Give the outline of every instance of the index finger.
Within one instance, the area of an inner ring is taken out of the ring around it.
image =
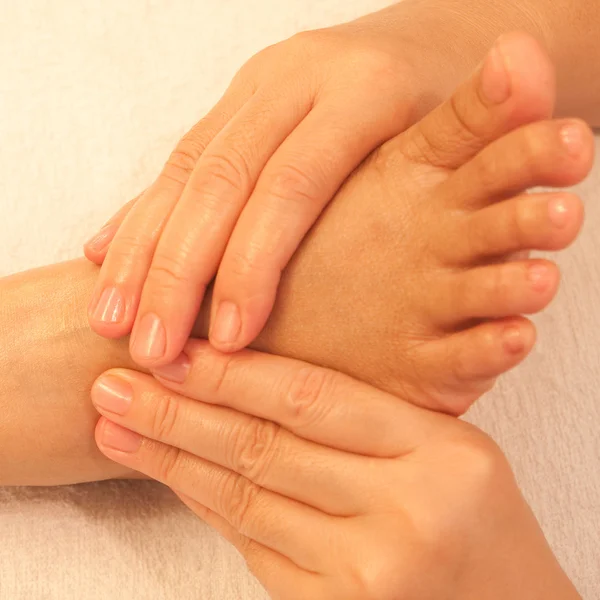
[[[338,372],[299,361],[245,349],[235,354],[219,353],[207,341],[192,340],[186,344],[184,352],[174,363],[153,370],[153,374],[166,387],[184,396],[207,403],[229,407],[244,413],[274,422],[302,438],[340,450],[377,457],[395,457],[410,452],[437,431],[446,417],[412,405],[394,396]]]

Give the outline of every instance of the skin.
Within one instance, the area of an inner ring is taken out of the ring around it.
[[[112,467],[111,476],[127,476],[131,467],[173,486],[192,509],[224,533],[244,554],[252,569],[275,597],[330,597],[409,597],[506,598],[569,598],[578,596],[552,556],[501,455],[480,432],[446,416],[427,412],[341,375],[250,352],[231,358],[213,353],[206,343],[188,347],[183,361],[155,373],[166,384],[179,379],[182,393],[197,395],[199,363],[203,392],[214,391],[205,401],[240,407],[227,412],[180,396],[171,396],[152,378],[128,371],[111,372],[94,386],[95,406],[106,415],[106,396],[113,398],[107,415],[121,426],[99,421],[96,440],[104,453],[125,468]],[[298,316],[290,320],[289,305],[280,307],[261,344],[269,345],[279,334],[284,345],[300,330],[297,352],[323,353],[323,346],[302,346],[323,332],[310,317],[326,306],[332,307],[328,323],[338,335],[356,335],[348,347],[361,344],[360,327],[373,325],[370,313],[395,286],[404,324],[417,325],[407,344],[388,330],[398,306],[388,301],[392,319],[378,333],[378,342],[398,344],[394,377],[367,369],[367,376],[410,390],[414,381],[443,393],[425,400],[448,401],[452,383],[469,392],[527,351],[527,321],[511,320],[507,341],[507,319],[472,325],[474,319],[503,317],[481,311],[538,310],[549,300],[556,286],[556,273],[548,263],[502,262],[514,251],[532,247],[563,247],[575,236],[581,220],[580,203],[573,196],[519,196],[520,189],[540,183],[564,185],[583,178],[591,161],[591,134],[580,121],[542,121],[553,89],[512,69],[502,75],[494,58],[451,101],[404,135],[383,147],[345,187],[339,216],[358,215],[370,237],[353,236],[352,221],[324,217],[286,275],[299,292]],[[3,335],[19,339],[1,358],[12,393],[3,427],[2,475],[15,480],[56,478],[64,454],[82,478],[87,467],[100,473],[107,465],[79,444],[90,439],[79,426],[81,396],[64,410],[40,410],[38,400],[28,415],[20,400],[29,389],[51,401],[62,396],[61,385],[74,390],[125,348],[119,342],[107,342],[95,363],[84,355],[91,335],[73,301],[89,266],[78,263],[11,280],[3,294],[6,323],[17,317],[33,322],[24,332],[5,329]],[[348,257],[365,255],[370,243],[390,248],[387,232],[407,244],[395,258],[412,265],[408,252],[416,246],[424,259],[405,278],[395,275],[403,270],[367,269],[365,283],[348,270]],[[516,37],[496,50],[534,68],[533,73],[550,73],[546,57],[530,40]],[[409,223],[405,230],[387,230],[367,192],[374,189],[382,194],[382,211],[399,203],[389,201],[402,189],[406,199],[397,223]],[[352,315],[365,314],[357,325],[329,301],[345,290],[357,293]],[[319,469],[300,469],[300,477],[292,477],[284,462],[304,457],[308,441]],[[18,358],[32,349],[39,354],[40,373],[18,371]],[[49,473],[34,454],[45,446],[57,459]],[[277,415],[283,397],[291,401],[292,423]],[[290,531],[272,518],[283,514],[299,526]],[[482,356],[455,355],[461,347],[480,349]],[[347,371],[354,369],[361,356],[349,352]],[[235,372],[236,360],[253,362],[250,368]],[[417,346],[423,359],[411,363],[410,350]],[[336,236],[338,254],[323,252]],[[216,358],[212,363],[199,355],[204,346]],[[436,242],[444,234],[451,241],[438,251]],[[368,209],[356,211],[361,190]],[[388,178],[390,171],[401,176],[404,187]],[[43,315],[59,315],[52,328]],[[204,428],[200,437],[189,427],[198,423]],[[398,484],[398,492],[390,494],[390,482]],[[247,414],[264,409],[255,421]],[[346,280],[336,270],[345,264]],[[358,483],[357,470],[369,477]],[[486,233],[471,239],[469,230]],[[20,379],[32,380],[23,391]],[[48,295],[39,283],[46,277]],[[372,490],[389,491],[374,498]]]
[[[88,245],[88,255],[106,247],[115,235],[90,304],[90,324],[101,336],[118,337],[132,332],[131,354],[139,364],[152,368],[176,360],[188,336],[207,288],[216,274],[209,340],[222,351],[235,351],[251,342],[264,326],[274,304],[281,274],[305,235],[346,178],[378,146],[412,125],[452,91],[475,65],[498,34],[518,28],[530,32],[546,45],[557,68],[561,91],[557,104],[558,114],[583,117],[593,124],[600,124],[600,73],[587,57],[599,55],[600,9],[596,0],[579,0],[575,11],[570,0],[510,0],[498,3],[481,0],[410,0],[350,23],[299,35],[260,52],[241,69],[219,103],[178,144],[155,183],[144,192],[120,227],[114,219]]]
[[[537,312],[549,302],[558,285],[558,272],[552,264],[537,260],[507,260],[516,252],[532,249],[560,249],[572,241],[583,219],[580,200],[563,193],[522,195],[526,188],[537,185],[563,186],[579,182],[591,169],[593,149],[592,134],[584,124],[575,120],[548,121],[554,106],[554,74],[547,55],[532,38],[520,34],[504,37],[486,62],[455,95],[412,128],[380,147],[344,185],[306,238],[285,273],[272,316],[253,347],[335,368],[434,409],[459,414],[492,385],[495,376],[518,362],[534,343],[533,326],[517,314]],[[317,307],[311,281],[317,272],[331,283],[319,293]],[[348,269],[357,263],[362,266],[350,279]],[[341,328],[331,321],[332,311],[344,324]],[[355,301],[363,293],[362,310],[357,311]],[[278,326],[289,332],[287,338],[277,335]]]
[[[347,183],[305,241],[284,276],[283,291],[268,324],[255,343],[258,349],[319,364],[356,376],[416,404],[459,415],[492,383],[494,377],[522,360],[533,344],[533,325],[515,313],[540,310],[551,300],[557,285],[557,269],[547,261],[505,261],[507,254],[518,250],[564,248],[575,238],[583,216],[578,198],[561,192],[521,196],[520,188],[542,184],[568,185],[580,180],[591,167],[593,142],[590,132],[581,121],[540,121],[552,105],[553,85],[548,59],[538,45],[527,37],[514,36],[501,43],[518,68],[508,73],[511,91],[505,102],[489,105],[481,100],[482,71],[478,70],[452,100],[384,147]],[[0,405],[4,411],[0,431],[0,481],[5,485],[66,483],[130,475],[128,471],[101,458],[92,439],[96,416],[87,396],[94,379],[110,367],[131,367],[126,340],[106,340],[90,332],[83,306],[97,276],[97,267],[80,260],[0,280],[2,304],[0,323]],[[185,355],[161,375],[176,379],[186,372]],[[210,305],[207,301],[196,328],[196,335],[205,336]],[[561,206],[559,224],[552,217],[557,200]],[[371,257],[365,268],[355,270],[356,262]],[[25,367],[22,355],[32,357]],[[13,326],[27,321],[27,328]],[[536,278],[527,277],[533,267]]]
[[[341,374],[296,361],[250,351],[229,355],[217,352],[206,342],[194,341],[185,346],[191,364],[184,383],[175,384],[133,371],[117,370],[104,374],[92,388],[92,401],[102,416],[95,431],[98,445],[108,458],[169,485],[190,509],[224,535],[243,555],[250,568],[274,599],[378,599],[544,600],[580,598],[553,556],[536,521],[520,493],[504,456],[489,438],[474,427],[447,416],[420,409]]]

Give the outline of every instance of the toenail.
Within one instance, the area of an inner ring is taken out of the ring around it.
[[[549,276],[550,272],[547,266],[538,264],[535,264],[529,267],[527,276],[530,283],[533,289],[537,291],[541,291],[545,290],[548,286],[549,282]]]
[[[483,96],[492,104],[499,104],[507,100],[510,95],[510,79],[504,56],[496,44],[488,54],[483,65],[480,78],[480,88]]]
[[[557,228],[562,228],[568,223],[568,208],[567,204],[563,198],[559,197],[551,200],[548,205],[548,213],[551,221]]]
[[[560,130],[560,138],[568,154],[574,157],[576,157],[580,155],[583,149],[584,141],[584,137],[581,126],[576,123],[570,123],[563,126]]]
[[[505,349],[509,352],[513,354],[518,354],[522,352],[525,346],[523,338],[519,329],[513,326],[509,326],[504,330],[503,335],[503,341]]]

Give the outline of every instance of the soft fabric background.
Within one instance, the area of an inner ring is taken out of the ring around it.
[[[254,52],[297,31],[340,22],[384,6],[388,0],[300,0],[244,2],[240,0],[116,0],[65,2],[46,0],[3,1],[0,7],[0,235],[0,276],[79,255],[81,244],[113,211],[148,185],[176,141],[217,99],[238,67]],[[8,600],[75,600],[121,598],[128,600],[259,599],[265,594],[246,572],[240,558],[219,537],[190,515],[167,490],[155,484],[119,482],[50,489],[0,490],[0,598]],[[549,311],[539,318],[540,340],[536,353],[479,404],[469,417],[494,436],[508,454],[525,491],[558,557],[586,599],[600,597],[599,533],[600,529],[600,404],[597,397],[600,356],[599,269],[596,242],[600,228],[600,164],[581,190],[588,204],[588,222],[581,242],[559,259],[565,275],[562,292]]]

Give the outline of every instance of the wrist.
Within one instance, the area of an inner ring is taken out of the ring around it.
[[[123,467],[109,462],[95,447],[93,432],[98,416],[89,399],[89,390],[96,376],[108,368],[122,365],[131,366],[126,343],[104,340],[94,335],[87,326],[85,306],[96,275],[96,268],[83,260],[67,263],[24,273],[0,280],[1,309],[0,314],[0,407],[3,413],[3,421],[0,427],[0,485],[52,485],[90,481],[128,475]]]
[[[487,484],[474,491],[475,503],[471,512],[478,516],[473,538],[465,537],[461,543],[466,550],[463,574],[455,596],[463,600],[502,600],[509,598],[516,600],[581,600],[580,596],[553,553],[536,518],[521,492],[506,458],[498,448],[495,457],[484,471]]]

